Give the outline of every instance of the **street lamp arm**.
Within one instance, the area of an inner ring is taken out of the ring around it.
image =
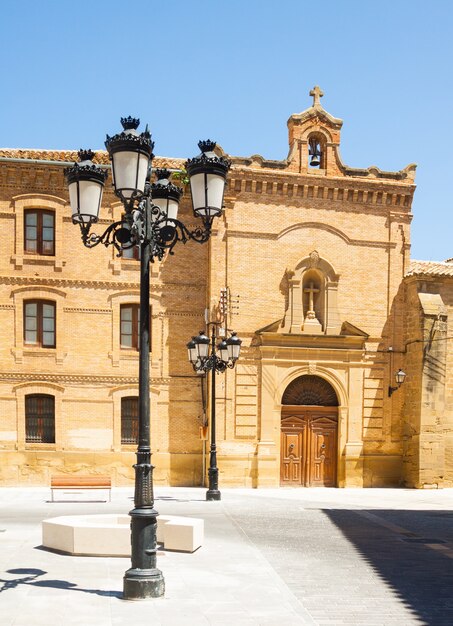
[[[184,244],[191,240],[201,244],[208,241],[211,235],[212,218],[203,218],[203,224],[204,228],[200,226],[190,231],[180,220],[168,218],[161,208],[150,201],[145,200],[140,203],[138,208],[126,214],[122,220],[110,224],[101,235],[91,232],[91,223],[79,223],[81,231],[83,244],[90,249],[102,243],[107,247],[112,244],[118,251],[118,256],[122,256],[122,250],[131,248],[144,242],[150,244],[152,261],[156,258],[162,259],[166,250],[173,255],[173,248],[180,241]]]
[[[86,223],[80,224],[81,234],[83,244],[88,248],[93,248],[100,244],[103,244],[107,247],[112,244],[118,251],[118,256],[121,256],[122,249],[132,247],[136,244],[131,243],[128,245],[121,242],[121,238],[125,236],[123,231],[127,229],[127,222],[121,220],[109,225],[102,235],[98,235],[94,233],[90,233],[90,223]]]
[[[234,368],[234,363],[225,362],[219,357],[215,354],[211,354],[206,360],[198,360],[193,366],[194,371],[199,372],[204,371],[202,372],[214,371],[219,373],[223,373],[227,368]]]

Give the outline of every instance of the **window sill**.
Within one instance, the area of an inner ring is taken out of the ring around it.
[[[22,348],[13,348],[11,351],[14,357],[16,363],[23,363],[24,357],[30,357],[32,358],[37,357],[41,358],[45,357],[54,359],[56,364],[62,364],[67,354],[62,352],[58,348],[53,348],[29,347],[25,346]]]
[[[53,266],[55,271],[61,271],[66,264],[66,260],[49,255],[44,255],[26,254],[20,255],[19,254],[11,256],[11,261],[14,265],[16,269],[23,269],[23,265],[30,265]]]
[[[37,345],[25,345],[23,349],[23,355],[47,355],[51,356],[57,353],[56,347],[45,347]]]
[[[25,445],[25,450],[56,450],[56,444],[54,443],[36,443],[26,442]]]

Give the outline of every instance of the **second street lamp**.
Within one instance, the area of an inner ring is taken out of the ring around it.
[[[156,546],[157,512],[154,508],[150,431],[150,262],[156,258],[161,260],[167,251],[171,253],[178,240],[185,243],[190,239],[204,244],[210,237],[213,218],[221,214],[223,206],[223,194],[230,161],[213,153],[216,143],[209,141],[198,143],[202,154],[185,162],[191,185],[194,215],[201,218],[202,226],[191,231],[180,221],[176,219],[181,190],[169,181],[170,171],[157,169],[157,181],[151,185],[149,178],[154,145],[147,127],[143,133],[138,134],[139,119],[128,117],[121,120],[123,131],[111,137],[107,136],[106,145],[112,165],[114,191],[123,203],[125,213],[123,219],[113,223],[100,235],[91,232],[91,226],[97,223],[106,173],[106,169],[92,163],[94,153],[87,150],[79,152],[80,162],[66,169],[65,175],[68,183],[73,222],[80,225],[83,244],[89,248],[102,244],[115,246],[120,257],[123,250],[137,246],[140,250],[140,328],[139,351],[139,416],[137,462],[134,466],[135,472],[134,508],[131,512],[131,566],[124,575],[123,596],[128,601],[162,596],[164,592],[164,577],[156,565]]]
[[[218,477],[216,435],[216,397],[215,374],[223,372],[228,368],[233,368],[239,356],[242,341],[237,336],[235,332],[227,339],[223,338],[216,347],[217,334],[216,330],[220,323],[216,322],[210,322],[207,326],[212,326],[211,339],[202,331],[188,342],[187,347],[189,360],[196,372],[211,372],[211,425],[210,460],[208,473],[209,487],[206,493],[206,501],[221,500],[221,494],[218,487]]]

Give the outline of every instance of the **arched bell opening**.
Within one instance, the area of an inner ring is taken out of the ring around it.
[[[338,397],[333,387],[323,378],[313,375],[303,375],[291,382],[283,393],[281,421],[281,457],[280,482],[282,486],[307,487],[335,487],[337,483],[338,416]]]
[[[314,132],[310,134],[308,138],[308,163],[310,168],[321,169],[326,169],[326,140],[323,134]]]

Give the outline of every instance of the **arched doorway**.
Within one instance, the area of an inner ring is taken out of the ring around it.
[[[303,375],[291,382],[284,392],[282,400],[281,433],[281,462],[280,481],[282,486],[331,487],[336,486],[337,461],[338,399],[332,386],[325,379],[312,375]]]

